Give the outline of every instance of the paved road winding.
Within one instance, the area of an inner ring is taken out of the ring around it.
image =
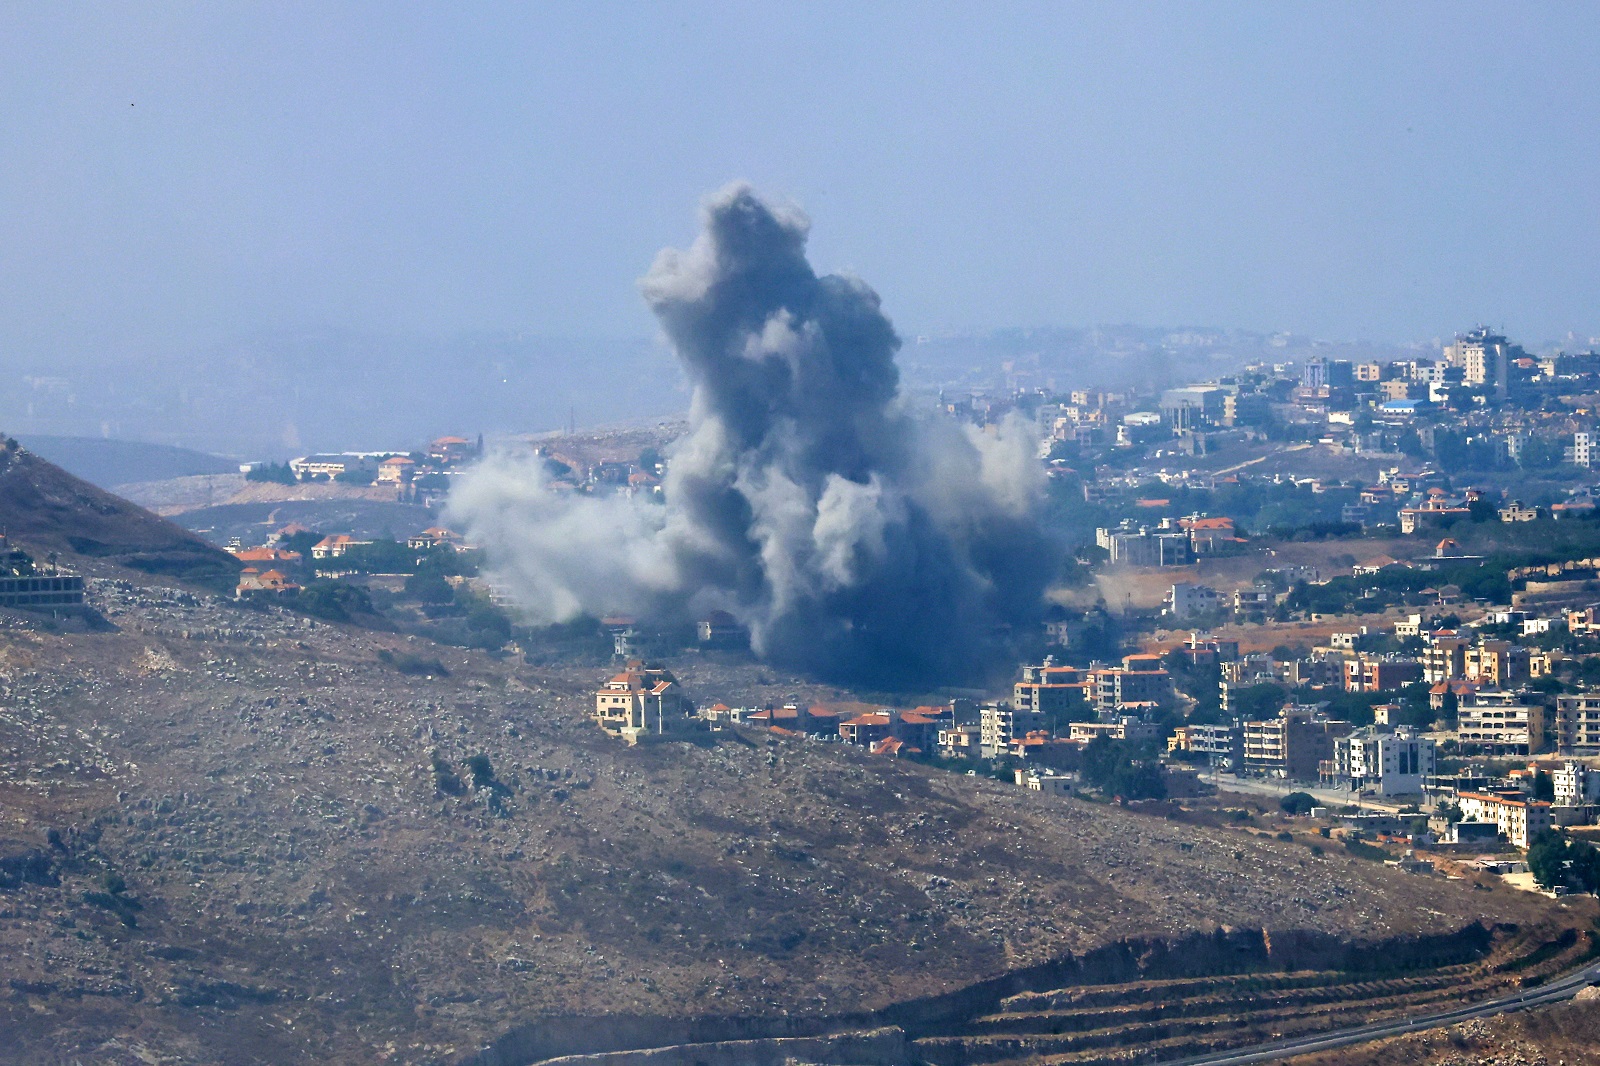
[[[1252,1063],[1262,1063],[1440,1027],[1474,1019],[1509,1013],[1572,998],[1581,988],[1600,981],[1600,963],[1594,963],[1544,985],[1454,1009],[1375,1023],[1347,1029],[1308,1034],[1246,1049],[1237,1049],[1170,1061],[1164,1066],[1245,1066]]]

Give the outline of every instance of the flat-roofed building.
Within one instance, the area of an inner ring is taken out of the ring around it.
[[[1069,728],[1069,740],[1085,743],[1102,736],[1119,741],[1142,741],[1155,739],[1158,732],[1156,725],[1133,716],[1124,716],[1110,722],[1086,722],[1072,723]]]
[[[1229,724],[1189,724],[1178,728],[1169,740],[1169,751],[1184,751],[1194,755],[1205,756],[1222,766],[1240,768],[1243,762],[1243,725],[1236,720]]]
[[[1553,805],[1557,807],[1579,807],[1600,803],[1600,771],[1581,762],[1569,761],[1552,771],[1553,793]]]
[[[1420,794],[1426,778],[1435,775],[1436,745],[1432,739],[1421,737],[1405,726],[1388,733],[1373,727],[1364,727],[1334,741],[1333,777],[1335,784],[1355,790],[1371,789],[1383,795]]]
[[[1467,652],[1471,646],[1471,640],[1452,631],[1431,633],[1425,637],[1427,645],[1422,657],[1424,678],[1430,684],[1466,677]]]
[[[1515,798],[1488,793],[1461,793],[1455,798],[1465,822],[1487,822],[1497,826],[1500,834],[1515,847],[1526,849],[1533,838],[1554,825],[1550,803]]]
[[[1502,687],[1529,678],[1529,649],[1504,640],[1481,640],[1477,646],[1467,649],[1465,656],[1465,677],[1486,687]]]
[[[1600,755],[1600,691],[1557,696],[1555,716],[1555,737],[1557,752],[1562,755]]]
[[[1050,718],[1072,713],[1080,708],[1088,709],[1091,701],[1091,684],[1084,669],[1070,666],[1060,666],[1048,660],[1043,665],[1024,667],[1021,680],[1014,685],[1012,704],[1018,711],[1043,715]]]
[[[1479,754],[1500,755],[1530,755],[1539,753],[1543,748],[1545,719],[1543,706],[1522,701],[1516,692],[1480,691],[1460,701],[1457,711],[1457,737],[1462,748]]]
[[[1287,707],[1274,719],[1245,722],[1243,726],[1244,768],[1248,771],[1284,777],[1294,780],[1316,780],[1323,764],[1333,759],[1335,739],[1348,734],[1353,728],[1350,722],[1329,719],[1314,710],[1303,707]]]

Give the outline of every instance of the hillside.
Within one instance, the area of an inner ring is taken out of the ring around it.
[[[12,992],[0,1005],[0,1062],[451,1062],[540,1018],[645,1016],[658,1022],[575,1024],[582,1034],[665,1033],[696,1018],[744,1016],[747,1030],[803,1027],[808,1019],[886,1008],[1129,939],[1173,940],[1226,928],[1276,931],[1255,946],[1294,964],[1298,929],[1369,941],[1453,933],[1472,920],[1536,923],[1548,908],[1535,897],[1392,873],[1380,865],[1236,830],[1216,829],[1075,801],[809,742],[726,732],[697,743],[627,749],[587,724],[592,671],[548,670],[117,580],[99,580],[91,593],[115,632],[60,634],[0,629],[0,944]],[[825,695],[794,679],[686,660],[675,667],[695,698],[749,701]],[[526,1035],[512,1037],[489,1063],[528,1062]],[[1196,965],[1228,965],[1220,942],[1194,956]],[[1160,953],[1139,947],[1124,957],[1135,974]]]
[[[1472,1021],[1450,1027],[1326,1053],[1284,1060],[1287,1066],[1527,1066],[1595,1066],[1600,1063],[1600,997],[1595,996],[1581,991],[1577,1001],[1496,1018]]]
[[[0,530],[38,557],[53,552],[94,569],[98,565],[114,565],[216,586],[230,585],[238,569],[237,561],[178,526],[62,470],[8,439],[0,436]]]

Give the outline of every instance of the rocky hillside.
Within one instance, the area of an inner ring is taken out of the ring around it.
[[[124,580],[98,579],[90,592],[115,632],[44,633],[13,622],[0,629],[0,942],[10,987],[0,1002],[0,1062],[450,1062],[539,1017],[586,1016],[801,1018],[901,1004],[1127,938],[1174,938],[1221,927],[1316,930],[1367,939],[1450,932],[1473,920],[1532,921],[1547,908],[1535,897],[1392,873],[1379,865],[1260,836],[1058,798],[809,742],[724,732],[694,743],[628,749],[596,732],[584,719],[593,673],[550,671]],[[700,700],[779,698],[808,691],[797,680],[685,661],[678,672]]]
[[[1492,1019],[1476,1021],[1327,1054],[1285,1060],[1288,1066],[1497,1066],[1600,1066],[1600,997],[1581,991],[1577,1001]]]
[[[239,568],[236,560],[180,527],[64,471],[0,435],[0,528],[21,546],[40,557],[52,552],[86,565],[91,572],[104,563],[217,587],[230,586]]]

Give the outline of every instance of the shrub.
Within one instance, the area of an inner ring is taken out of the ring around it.
[[[1301,816],[1309,814],[1312,808],[1317,805],[1316,800],[1308,793],[1301,791],[1296,791],[1288,794],[1281,798],[1279,806],[1285,813],[1294,816]]]

